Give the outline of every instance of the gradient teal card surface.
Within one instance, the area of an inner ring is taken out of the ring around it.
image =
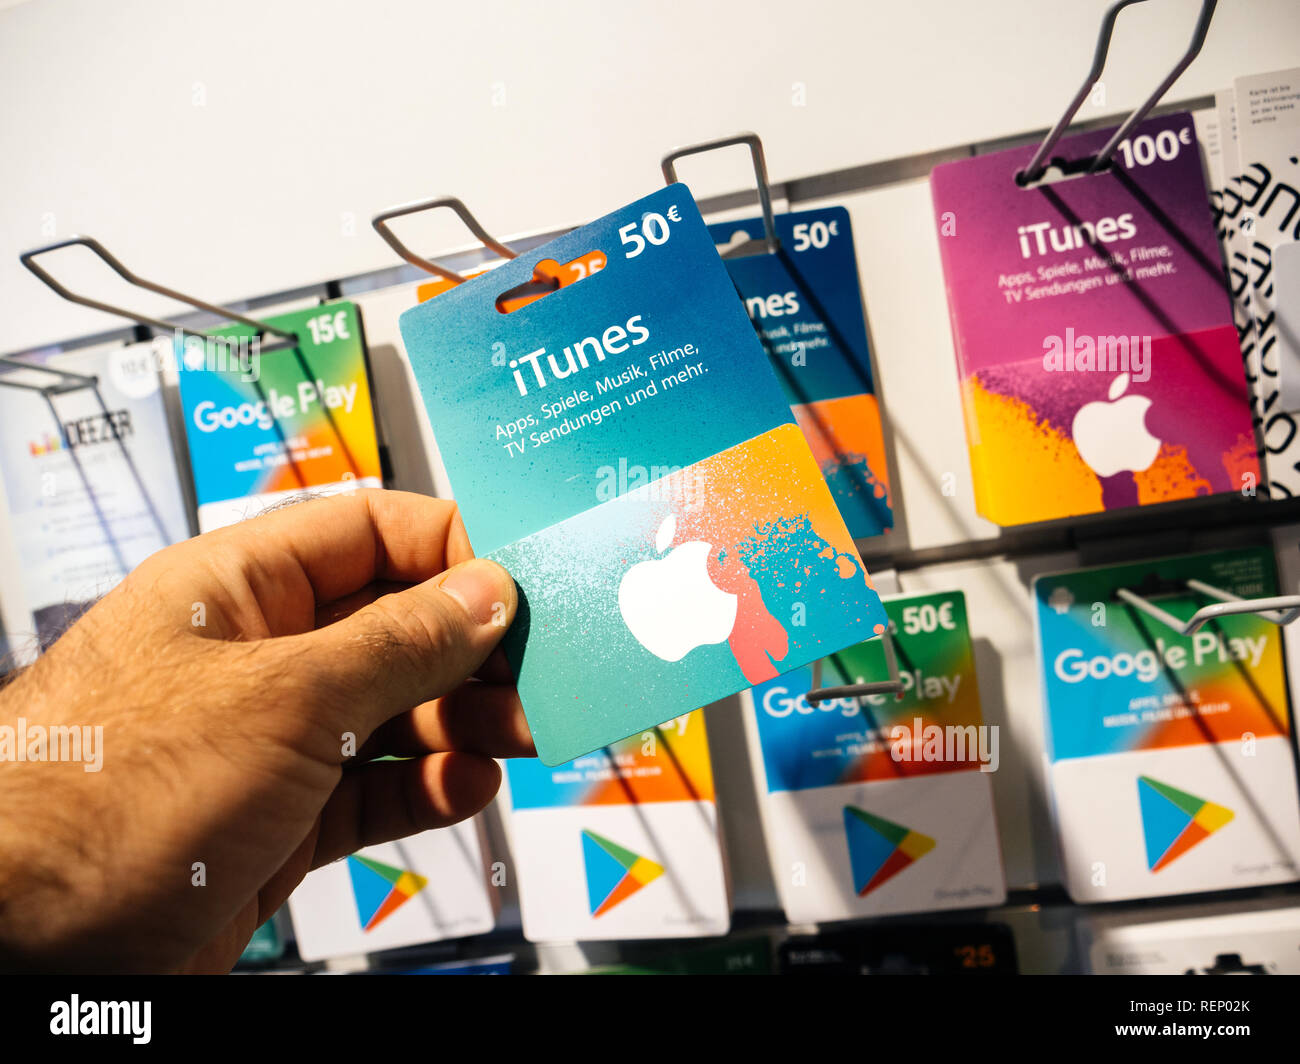
[[[405,312],[400,327],[474,549],[503,563],[521,588],[521,609],[505,642],[540,756],[546,764],[558,764],[879,633],[886,619],[848,532],[687,188],[677,183]],[[597,249],[606,254],[606,268],[508,314],[498,310],[499,296],[531,280],[539,262],[569,263]]]

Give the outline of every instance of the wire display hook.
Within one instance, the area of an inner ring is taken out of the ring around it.
[[[1221,617],[1253,613],[1278,626],[1285,626],[1300,618],[1300,595],[1276,596],[1253,599],[1244,599],[1199,580],[1189,579],[1185,582],[1187,588],[1218,601],[1200,608],[1185,622],[1138,594],[1126,588],[1118,588],[1114,594],[1122,601],[1139,610],[1183,636],[1192,635],[1207,623]]]
[[[195,308],[257,329],[260,334],[270,334],[296,344],[297,338],[293,333],[225,307],[187,295],[167,286],[141,278],[131,271],[94,238],[77,235],[64,240],[20,253],[19,261],[50,289],[68,301],[128,319],[137,323],[174,332],[180,331],[198,335],[212,335],[201,330],[187,328],[171,321],[146,315],[112,304],[90,298],[71,291],[35,261],[38,257],[73,246],[86,247],[129,284],[184,303]]]
[[[444,196],[397,206],[381,211],[372,218],[372,227],[397,255],[413,266],[457,284],[466,282],[467,277],[433,260],[419,255],[413,251],[394,234],[388,224],[392,219],[442,208],[451,209],[483,245],[506,259],[513,259],[517,255],[512,249],[489,234],[458,197]]]
[[[819,658],[813,665],[812,688],[805,697],[808,702],[815,705],[823,701],[877,694],[892,694],[901,692],[903,688],[893,639],[895,628],[892,620],[880,636],[889,679],[885,680],[823,688],[821,684],[822,672],[822,662]]]
[[[780,246],[776,233],[770,184],[761,140],[756,133],[747,132],[728,137],[674,149],[662,158],[661,167],[666,182],[670,184],[677,181],[675,162],[686,156],[738,145],[746,145],[751,153],[764,225],[766,246],[769,253],[775,253]]]
[[[1101,76],[1107,57],[1114,28],[1119,13],[1125,8],[1146,0],[1118,0],[1104,14],[1089,74],[1064,113],[1040,145],[1030,162],[1016,178],[1023,185],[1037,180],[1045,174],[1050,153],[1065,132],[1085,99]],[[1146,116],[1197,56],[1203,46],[1218,0],[1203,0],[1191,43],[1174,67],[1144,103],[1134,110],[1101,150],[1088,168],[1088,173],[1097,173],[1107,168],[1117,147]]]

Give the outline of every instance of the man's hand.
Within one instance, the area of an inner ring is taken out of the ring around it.
[[[454,504],[401,492],[362,491],[303,503],[165,549],[147,559],[0,695],[0,724],[103,726],[102,771],[86,772],[82,763],[0,762],[0,966],[64,970],[229,970],[258,924],[270,917],[309,870],[371,844],[458,822],[482,809],[496,793],[501,775],[492,758],[532,755],[532,742],[498,642],[516,613],[516,585],[496,563],[475,559]]]

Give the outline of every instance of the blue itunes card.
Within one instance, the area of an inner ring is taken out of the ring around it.
[[[875,391],[849,213],[843,206],[775,214],[778,250],[723,260],[749,315],[846,524],[855,539],[879,535],[893,525],[881,414]],[[711,224],[709,231],[721,249],[749,240],[761,240],[765,231],[762,217]]]
[[[882,632],[887,619],[842,518],[687,187],[679,182],[404,312],[400,329],[474,549],[506,566],[520,587],[520,611],[504,643],[540,757],[549,766],[567,761]],[[598,249],[608,260],[603,269],[506,314],[500,296]]]

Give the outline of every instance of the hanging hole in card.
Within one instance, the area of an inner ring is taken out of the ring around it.
[[[729,260],[774,253],[772,248],[763,236],[755,237],[743,229],[738,229],[724,242],[715,245],[721,258]]]
[[[501,293],[495,301],[496,309],[503,314],[512,313],[559,289],[579,282],[604,268],[607,263],[605,252],[594,250],[562,264],[550,259],[543,260],[535,266],[533,276],[529,281]]]
[[[1022,189],[1031,190],[1044,186],[1071,180],[1093,173],[1109,173],[1113,164],[1109,161],[1101,168],[1095,171],[1091,169],[1098,158],[1094,153],[1075,160],[1068,160],[1060,156],[1053,157],[1034,180],[1029,179],[1027,169],[1015,171],[1014,178],[1016,185]]]
[[[729,257],[735,252],[744,247],[753,238],[743,229],[736,229],[726,241],[715,245],[721,257],[725,259]]]

